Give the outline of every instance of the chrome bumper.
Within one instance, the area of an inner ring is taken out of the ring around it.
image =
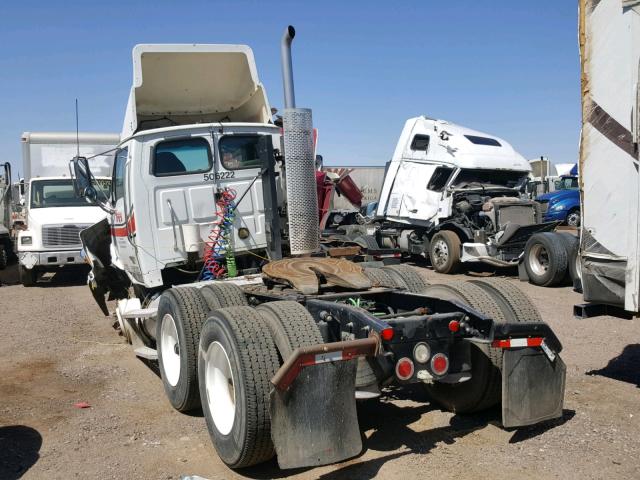
[[[19,260],[20,264],[28,269],[31,269],[36,266],[52,266],[50,267],[69,265],[78,265],[85,264],[85,260],[81,254],[81,250],[71,250],[67,251],[25,252],[19,252]]]

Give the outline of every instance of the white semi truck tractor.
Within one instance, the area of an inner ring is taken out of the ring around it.
[[[121,140],[116,152],[111,191],[106,201],[100,200],[88,161],[80,156],[73,160],[77,190],[109,212],[109,217],[80,233],[92,265],[89,285],[102,310],[108,315],[106,297],[117,300],[116,315],[123,333],[138,356],[157,361],[167,398],[174,408],[183,412],[202,407],[211,439],[221,460],[234,469],[262,463],[277,455],[281,468],[298,468],[338,462],[356,455],[363,449],[355,405],[356,398],[376,397],[384,385],[422,384],[442,407],[461,413],[501,405],[505,427],[528,425],[563,415],[565,367],[559,355],[562,345],[525,295],[511,284],[489,281],[429,286],[410,266],[364,268],[345,259],[323,256],[320,246],[311,110],[295,107],[290,46],[296,30],[287,27],[281,45],[285,100],[283,133],[271,120],[271,109],[250,48],[242,45],[137,45],[133,50],[133,81]]]
[[[525,197],[525,188],[531,172],[531,164],[502,138],[458,125],[448,121],[419,116],[407,120],[398,139],[391,161],[387,165],[375,213],[355,218],[354,225],[343,225],[336,228],[353,241],[366,235],[370,248],[382,247],[398,249],[405,255],[420,255],[429,259],[434,269],[441,273],[456,273],[464,264],[481,262],[496,267],[518,267],[521,279],[542,286],[555,286],[565,281],[571,261],[575,262],[578,241],[575,235],[553,232],[559,222],[543,222],[544,205]]]
[[[49,271],[56,271],[60,268],[77,266],[85,263],[81,255],[82,246],[79,234],[83,229],[93,224],[106,216],[100,208],[75,195],[68,162],[79,152],[89,158],[97,180],[96,187],[102,196],[109,193],[113,161],[113,150],[119,141],[119,135],[107,133],[45,132],[24,132],[21,137],[25,191],[26,227],[18,232],[17,245],[20,279],[23,286],[31,286],[35,284],[40,274]]]
[[[579,20],[582,75],[582,127],[579,163],[582,221],[581,229],[580,252],[575,270],[581,273],[581,286],[586,303],[575,307],[576,316],[584,317],[608,314],[626,317],[640,314],[640,84],[640,0],[580,0]]]

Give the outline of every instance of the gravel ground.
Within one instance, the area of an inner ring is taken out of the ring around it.
[[[544,289],[510,279],[528,293],[565,346],[562,357],[568,366],[564,418],[549,424],[509,431],[501,429],[498,410],[470,416],[448,414],[433,406],[420,388],[388,391],[381,400],[359,404],[359,418],[365,446],[359,457],[337,465],[293,471],[278,471],[275,461],[236,474],[224,466],[211,446],[202,413],[187,415],[174,412],[165,398],[162,385],[152,365],[141,362],[111,327],[112,320],[102,316],[87,287],[59,274],[46,283],[29,289],[16,284],[15,268],[0,273],[0,328],[0,479],[177,479],[184,475],[200,475],[212,480],[233,478],[352,479],[570,478],[640,478],[640,341],[640,322],[604,317],[580,321],[572,318],[572,306],[582,298],[568,288]],[[453,279],[420,269],[432,283]],[[77,402],[86,402],[90,408],[76,408]]]

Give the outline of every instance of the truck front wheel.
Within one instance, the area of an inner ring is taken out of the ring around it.
[[[437,233],[432,237],[429,248],[429,255],[432,266],[437,272],[447,274],[454,273],[460,269],[460,255],[461,243],[459,237],[452,231],[443,230]]]

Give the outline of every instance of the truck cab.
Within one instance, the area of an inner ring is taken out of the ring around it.
[[[23,154],[25,213],[26,225],[22,225],[17,235],[17,248],[21,283],[26,286],[33,286],[41,273],[57,270],[62,267],[73,267],[84,266],[85,262],[81,255],[82,245],[79,234],[84,229],[105,218],[105,214],[98,206],[89,204],[77,195],[70,175],[69,162],[78,151],[90,158],[95,177],[98,195],[101,200],[107,199],[111,181],[110,175],[113,163],[113,148],[119,141],[119,134],[61,132],[27,132],[22,135]]]
[[[428,256],[436,270],[442,273],[453,273],[461,262],[483,262],[498,266],[510,266],[518,264],[526,242],[532,234],[551,229],[555,224],[543,224],[538,203],[521,197],[531,171],[530,164],[503,139],[444,121],[421,116],[407,120],[386,173],[374,221],[380,222],[381,242],[401,248],[406,253]]]
[[[274,147],[279,146],[280,129],[273,124],[266,94],[257,77],[253,55],[248,47],[240,45],[139,45],[134,48],[134,82],[127,106],[121,141],[116,150],[109,197],[104,207],[109,213],[108,224],[103,222],[101,233],[86,237],[91,250],[100,250],[96,243],[111,242],[110,259],[103,260],[126,273],[132,283],[146,289],[162,288],[166,284],[212,278],[217,254],[221,248],[220,221],[231,222],[235,227],[230,238],[224,239],[228,250],[233,249],[237,270],[241,272],[257,272],[261,261],[267,257],[267,237],[273,227],[273,221],[266,222],[263,186],[264,164],[274,165]],[[216,81],[205,88],[200,78],[179,72],[191,72],[195,68]],[[223,202],[235,205],[230,217],[225,217]],[[273,207],[266,215],[278,214]],[[202,258],[211,268],[203,268]]]

